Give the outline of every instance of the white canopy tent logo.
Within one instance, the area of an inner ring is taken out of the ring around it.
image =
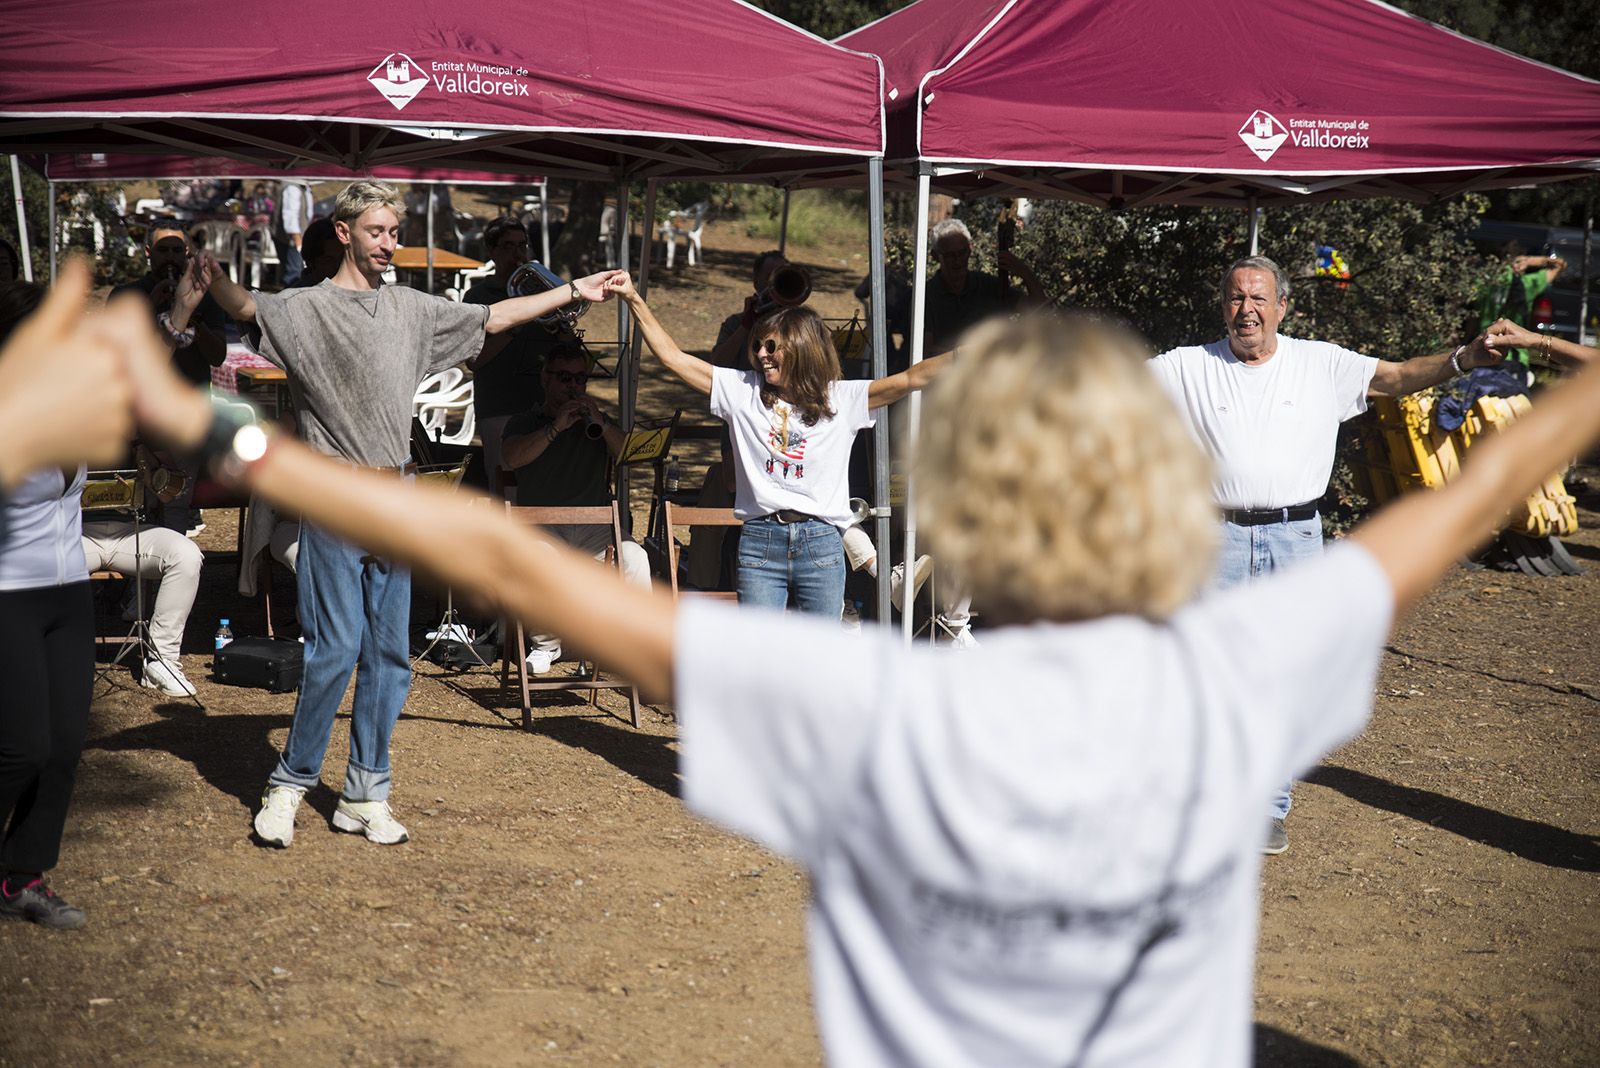
[[[1264,162],[1269,160],[1288,138],[1288,133],[1281,123],[1271,114],[1257,109],[1245,122],[1238,132],[1239,136],[1250,150]]]
[[[416,62],[403,53],[392,53],[376,66],[366,79],[398,110],[402,109],[428,85],[429,79]]]

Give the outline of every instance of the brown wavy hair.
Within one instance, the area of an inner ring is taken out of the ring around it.
[[[806,307],[784,307],[766,318],[751,334],[751,347],[747,355],[753,369],[760,371],[754,348],[769,338],[774,339],[785,352],[781,384],[775,388],[762,381],[761,390],[762,403],[770,409],[777,400],[783,400],[799,413],[806,423],[812,425],[835,414],[830,402],[829,386],[842,377],[840,361],[829,330],[815,311]]]

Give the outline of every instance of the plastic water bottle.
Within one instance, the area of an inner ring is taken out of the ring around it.
[[[222,618],[214,637],[214,650],[219,651],[233,641],[234,636],[230,628],[230,619]]]
[[[675,455],[668,457],[664,479],[665,492],[670,494],[680,492],[681,474],[680,467]]]

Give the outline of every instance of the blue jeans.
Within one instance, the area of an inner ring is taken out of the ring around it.
[[[1240,584],[1294,565],[1298,561],[1320,557],[1324,548],[1320,516],[1314,516],[1309,519],[1247,526],[1224,522],[1214,586],[1224,587]],[[1272,815],[1277,818],[1286,817],[1291,807],[1291,784],[1285,784],[1273,801]]]
[[[827,616],[837,621],[841,617],[846,574],[842,538],[838,528],[817,518],[787,525],[767,516],[744,523],[738,547],[736,585],[739,603],[782,610],[792,603],[799,612]]]
[[[410,687],[411,673],[407,646],[410,600],[410,573],[376,558],[309,523],[302,523],[297,566],[299,609],[304,638],[304,671],[287,742],[269,783],[308,789],[318,783],[324,755],[352,670],[357,670],[350,734],[350,753],[342,795],[350,801],[386,800],[390,788],[389,741]]]

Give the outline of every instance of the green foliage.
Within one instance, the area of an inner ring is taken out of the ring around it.
[[[115,285],[136,279],[145,271],[141,231],[132,230],[123,217],[121,186],[105,184],[78,184],[56,186],[56,209],[64,237],[57,255],[63,257],[75,249],[93,259],[96,285]],[[41,175],[24,165],[21,169],[26,220],[34,280],[41,283],[49,282],[49,185]],[[0,214],[0,236],[20,249],[14,207]],[[105,238],[100,253],[94,249],[94,225],[97,221]],[[9,158],[1,156],[6,183],[9,188]]]
[[[860,242],[867,226],[865,198],[859,195],[851,196],[823,190],[797,190],[791,197],[787,227],[787,241],[790,246],[810,247],[826,242]],[[782,224],[783,194],[779,189],[755,188],[752,202],[745,211],[745,225],[748,236],[768,239],[777,245]]]
[[[755,5],[789,22],[829,40],[858,28],[908,4],[912,0],[751,0]]]

